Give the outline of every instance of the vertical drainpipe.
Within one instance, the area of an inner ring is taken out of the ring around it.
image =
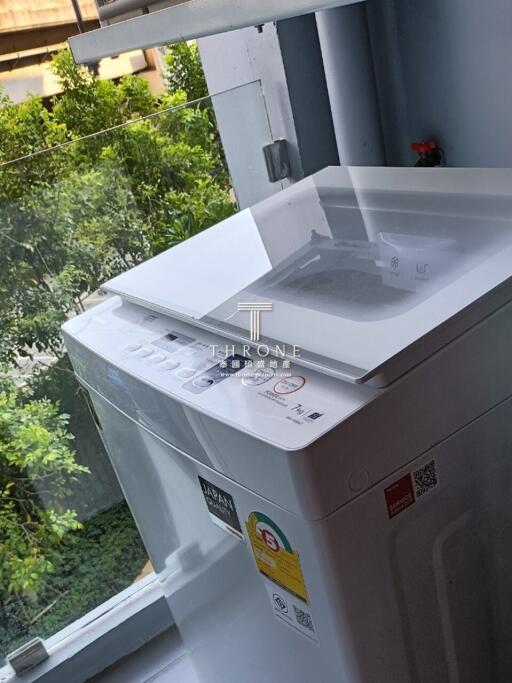
[[[74,12],[77,26],[79,33],[82,34],[85,32],[85,26],[79,2],[79,0],[71,0],[71,4]],[[85,65],[93,75],[98,75],[99,67],[99,62],[89,63]]]
[[[340,162],[343,166],[385,166],[385,157],[382,130],[366,12],[366,3],[361,2],[317,12],[316,19]]]
[[[84,33],[85,29],[82,15],[80,6],[78,0],[71,0],[71,4],[75,15],[77,26],[80,34]]]

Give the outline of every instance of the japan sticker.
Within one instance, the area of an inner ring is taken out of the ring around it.
[[[231,494],[212,483],[199,476],[199,481],[209,514],[212,522],[225,531],[239,540],[244,540],[234,500]]]

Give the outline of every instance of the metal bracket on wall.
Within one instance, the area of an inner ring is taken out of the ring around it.
[[[276,182],[282,180],[291,176],[291,168],[287,140],[283,139],[278,139],[264,146],[263,149],[267,171],[270,182]]]

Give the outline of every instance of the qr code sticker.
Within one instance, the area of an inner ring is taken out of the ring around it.
[[[314,632],[313,622],[310,614],[293,605],[296,620],[298,624],[309,631]]]
[[[438,482],[438,477],[436,464],[435,460],[432,460],[423,467],[413,472],[413,476],[415,488],[416,498],[420,497],[437,486]]]

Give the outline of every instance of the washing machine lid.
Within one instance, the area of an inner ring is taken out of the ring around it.
[[[266,352],[293,357],[294,361],[349,381],[386,385],[512,298],[512,169],[341,168],[332,166],[243,211],[106,283],[105,289],[133,301],[212,330]]]

